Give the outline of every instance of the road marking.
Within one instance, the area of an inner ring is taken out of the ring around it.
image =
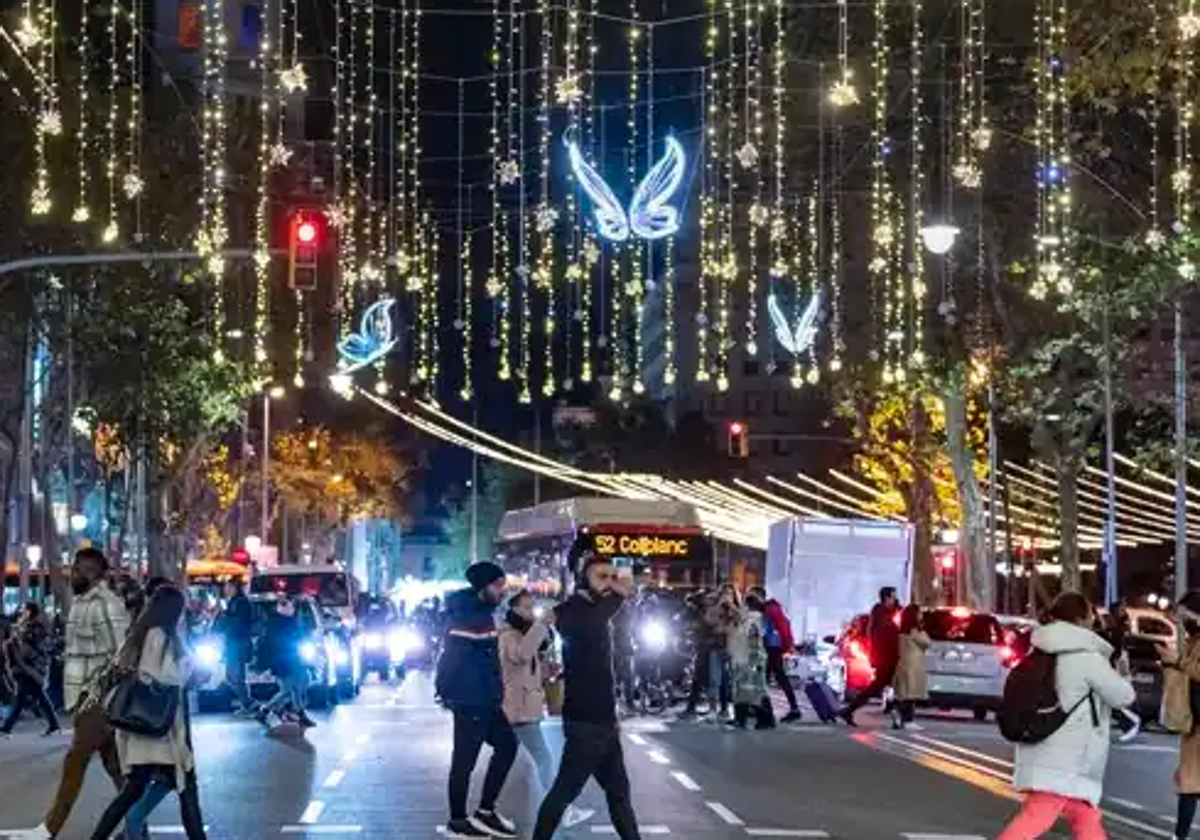
[[[329,773],[329,774],[324,781],[323,788],[330,789],[338,787],[343,782],[347,772],[341,769],[337,769]]]
[[[354,749],[350,749],[343,753],[341,759],[343,763],[351,763],[357,759],[357,753]]]
[[[645,746],[649,743],[643,736],[637,733],[627,733],[628,739],[633,743],[639,746]]]
[[[358,746],[362,746],[368,743],[369,739],[369,735],[366,733],[360,733],[355,739],[355,744]]]
[[[1178,747],[1174,746],[1147,744],[1132,744],[1130,745],[1114,745],[1113,749],[1117,751],[1167,753],[1177,753]]]
[[[750,827],[745,829],[746,833],[751,836],[773,838],[828,838],[829,834],[823,830]]]
[[[670,764],[670,760],[666,755],[666,754],[658,750],[650,750],[647,754],[651,761],[660,765],[666,765]]]
[[[1146,822],[1128,817],[1114,812],[1107,809],[1101,809],[1105,817],[1133,828],[1158,837],[1168,838],[1169,840],[1173,840],[1174,836],[1174,832],[1161,829]]]
[[[696,792],[701,790],[701,786],[687,774],[681,771],[674,771],[670,774],[681,786],[690,791]]]
[[[288,834],[357,834],[363,832],[363,827],[359,825],[286,825],[281,828],[281,833]]]
[[[648,826],[639,826],[640,833],[646,835],[663,835],[672,833],[667,825],[650,825]],[[593,834],[616,834],[616,828],[610,825],[604,825],[602,826],[592,826],[591,830]]]
[[[922,735],[913,735],[912,739],[939,747],[961,755],[973,758],[985,763],[992,764],[1010,771],[1014,768],[1011,761],[983,752],[971,749],[946,741]]]
[[[908,840],[987,840],[980,835],[962,834],[922,833],[903,833],[900,835]]]
[[[1174,824],[1178,818],[1174,815],[1159,815],[1158,819],[1162,821]]]
[[[325,804],[322,800],[315,800],[310,801],[299,819],[299,823],[305,825],[311,825],[316,823],[319,819],[325,808]]]
[[[151,834],[162,834],[181,835],[186,834],[185,828],[181,825],[152,825],[148,827]],[[204,829],[207,833],[209,826],[205,824]],[[16,836],[20,832],[12,832],[11,835]],[[5,834],[5,832],[0,832],[0,835]]]
[[[1115,797],[1108,796],[1104,798],[1106,802],[1131,810],[1138,811],[1142,811],[1146,810],[1145,807],[1138,803],[1131,800]]]
[[[705,805],[722,820],[728,825],[735,826],[740,826],[744,825],[744,821],[734,812],[722,803],[713,801],[708,801]]]

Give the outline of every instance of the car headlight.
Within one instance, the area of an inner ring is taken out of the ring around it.
[[[222,659],[222,648],[218,643],[211,641],[206,641],[198,644],[195,648],[195,656],[198,663],[205,668],[210,668],[214,667],[220,663]]]
[[[410,653],[420,651],[425,645],[424,639],[415,631],[406,628],[393,633],[389,641],[390,652],[393,659],[398,661],[403,659]]]
[[[372,651],[376,651],[381,650],[384,646],[384,637],[378,633],[369,633],[364,636],[363,642],[366,649]]]
[[[300,644],[299,649],[299,653],[302,660],[309,664],[313,664],[318,660],[319,652],[317,645],[310,641],[305,641]]]
[[[351,659],[349,650],[345,645],[333,640],[326,640],[326,653],[327,657],[334,665],[339,667],[344,666],[350,663]]]
[[[642,642],[649,648],[653,650],[661,650],[666,647],[668,640],[668,635],[667,628],[659,621],[651,620],[642,625],[640,635]]]

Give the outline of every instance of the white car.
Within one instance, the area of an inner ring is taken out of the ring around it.
[[[984,720],[989,712],[999,708],[1010,667],[1018,660],[1018,653],[1007,644],[1003,628],[995,615],[957,607],[930,609],[923,613],[924,628],[933,641],[925,656],[929,696],[928,706],[946,709],[970,709],[978,720]]]

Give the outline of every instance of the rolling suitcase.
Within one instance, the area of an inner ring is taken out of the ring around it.
[[[839,704],[835,693],[826,682],[818,680],[809,680],[804,687],[805,694],[815,713],[822,722],[828,723],[837,720]]]

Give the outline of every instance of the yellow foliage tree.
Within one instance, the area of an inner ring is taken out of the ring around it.
[[[328,529],[341,527],[356,519],[379,518],[399,518],[402,513],[401,496],[406,484],[408,465],[394,449],[382,441],[341,434],[322,427],[290,431],[275,436],[272,442],[271,480],[278,498],[292,513],[305,515],[311,524]]]

